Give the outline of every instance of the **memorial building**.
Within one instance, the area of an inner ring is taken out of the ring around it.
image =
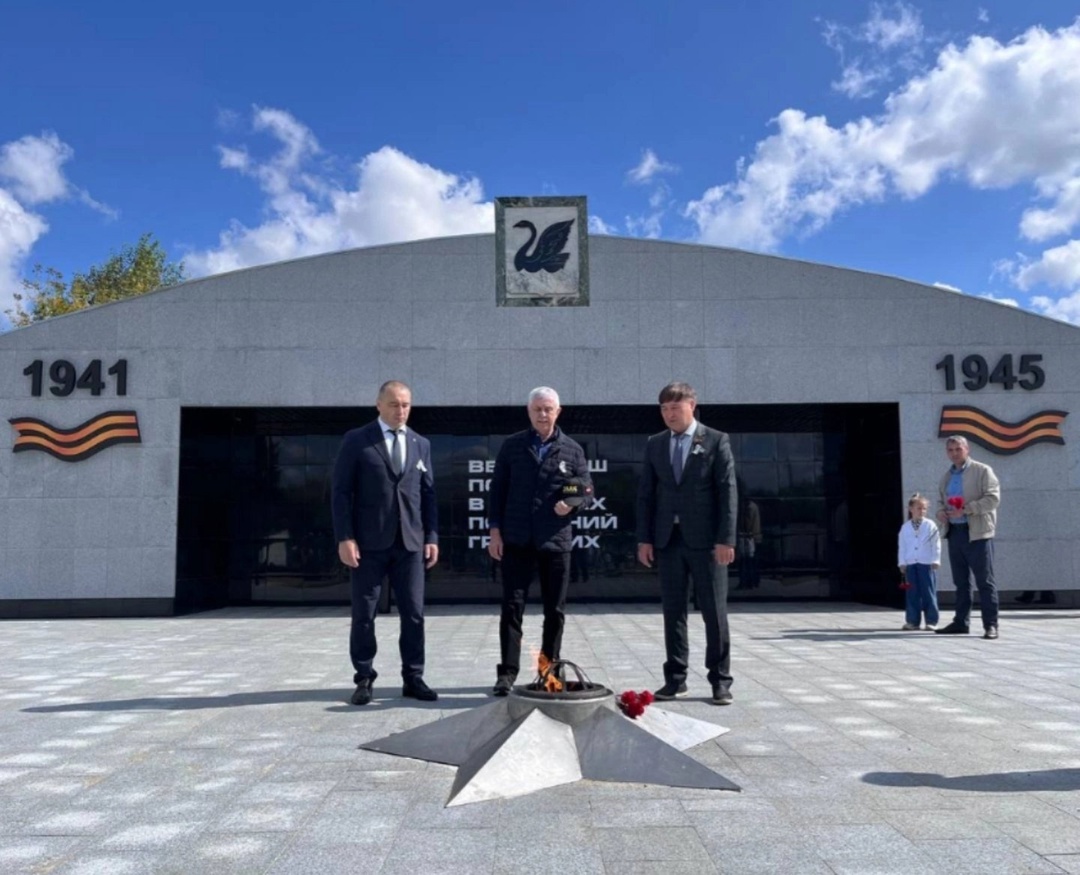
[[[340,252],[227,273],[0,334],[0,617],[160,615],[232,605],[347,603],[349,578],[337,559],[329,508],[330,471],[343,432],[373,419],[376,390],[388,378],[406,381],[414,393],[410,426],[431,439],[440,517],[441,554],[426,586],[429,603],[496,601],[500,594],[486,550],[486,489],[502,437],[527,427],[526,396],[537,385],[553,386],[563,399],[560,426],[587,449],[598,501],[577,519],[570,600],[658,600],[656,573],[635,563],[634,495],[646,436],[662,429],[657,394],[673,378],[697,388],[700,420],[731,435],[742,498],[743,548],[731,571],[731,599],[799,599],[897,603],[896,537],[910,492],[935,493],[947,465],[942,434],[965,434],[975,457],[992,465],[1003,484],[994,569],[1005,602],[1018,590],[1054,590],[1063,604],[1080,604],[1080,445],[1072,412],[1080,407],[1080,328],[989,301],[888,276],[709,246],[587,235],[583,198],[508,198],[497,201],[496,234],[442,238]],[[946,561],[938,586],[952,588]]]

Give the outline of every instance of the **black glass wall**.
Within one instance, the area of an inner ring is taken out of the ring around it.
[[[731,570],[731,598],[828,598],[887,603],[895,602],[895,533],[901,521],[898,415],[896,405],[701,405],[698,418],[730,433],[740,485],[739,554]],[[330,515],[330,474],[342,434],[374,417],[367,408],[185,408],[182,414],[177,601],[180,611],[232,604],[348,602],[348,576],[337,559]],[[597,506],[576,518],[571,598],[578,600],[625,600],[658,598],[656,573],[637,565],[634,502],[645,438],[662,427],[655,405],[564,408],[559,425],[585,447],[596,489]],[[498,570],[486,554],[486,508],[489,471],[504,437],[528,425],[522,408],[417,408],[409,424],[431,439],[440,517],[440,563],[428,574],[427,597],[430,602],[495,601],[498,597]]]

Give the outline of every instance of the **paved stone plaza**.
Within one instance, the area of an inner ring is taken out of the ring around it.
[[[732,731],[689,752],[744,788],[742,793],[581,782],[516,799],[445,809],[453,768],[359,751],[357,744],[489,701],[498,643],[496,606],[429,609],[427,680],[443,694],[434,707],[398,697],[395,617],[381,618],[376,701],[363,709],[345,705],[351,690],[346,609],[232,609],[175,619],[7,622],[0,625],[0,872],[55,873],[505,873],[821,873],[1080,873],[1080,612],[1010,611],[1003,616],[1000,641],[899,631],[903,613],[847,605],[784,605],[736,609],[732,617],[735,705],[713,708],[702,668],[691,678],[691,697],[663,707],[730,727]],[[571,606],[563,653],[617,691],[659,686],[663,649],[659,606]],[[539,609],[530,607],[525,640],[539,641]],[[692,623],[693,663],[702,662],[704,632]]]

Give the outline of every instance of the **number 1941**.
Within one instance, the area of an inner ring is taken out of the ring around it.
[[[95,396],[100,395],[107,385],[102,375],[103,365],[101,359],[95,359],[80,373],[72,362],[65,360],[56,360],[48,367],[49,390],[52,395],[59,397],[70,396],[75,389],[88,390]],[[125,396],[127,392],[128,363],[126,359],[120,359],[105,372],[109,376],[114,378],[116,396]],[[45,375],[45,363],[41,360],[34,360],[22,373],[31,378],[31,395],[37,397],[43,395],[43,383]]]
[[[981,390],[989,384],[998,384],[1008,391],[1018,384],[1024,390],[1036,390],[1045,384],[1045,373],[1039,363],[1044,356],[1036,354],[1026,354],[1019,356],[1019,366],[1014,370],[1012,353],[1003,355],[991,370],[984,356],[973,354],[962,358],[960,365],[960,370],[965,378],[963,384],[966,389],[973,391]],[[956,387],[955,357],[950,353],[937,363],[936,369],[944,372],[946,391],[954,391]]]

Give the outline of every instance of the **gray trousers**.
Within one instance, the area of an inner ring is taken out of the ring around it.
[[[692,579],[696,601],[705,623],[706,637],[705,663],[710,684],[727,689],[733,681],[730,672],[730,641],[727,612],[728,568],[716,564],[712,549],[694,549],[687,547],[677,525],[668,544],[657,552],[661,588],[667,660],[664,665],[665,681],[678,684],[686,681],[689,661],[689,643],[687,626],[689,587]]]
[[[979,592],[983,627],[998,626],[998,615],[999,601],[993,574],[993,539],[970,540],[968,525],[954,525],[949,527],[948,552],[956,594],[954,624],[969,628],[972,609],[972,577]]]

